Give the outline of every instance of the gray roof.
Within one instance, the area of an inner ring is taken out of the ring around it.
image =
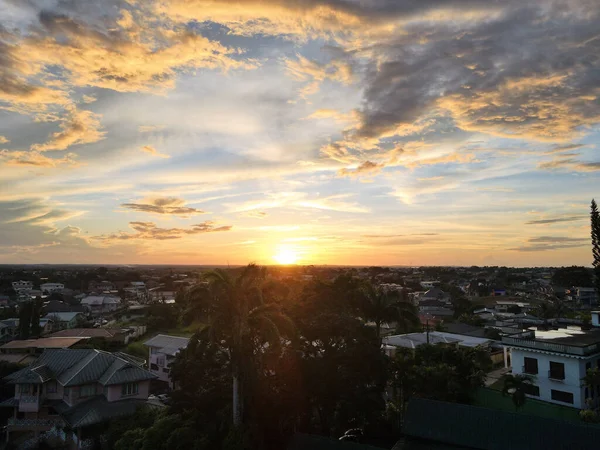
[[[172,356],[176,355],[179,350],[186,348],[190,340],[189,338],[180,337],[160,334],[143,343],[150,348],[151,347],[158,348],[161,352]]]
[[[74,428],[79,428],[107,421],[115,418],[134,414],[139,407],[144,406],[156,407],[156,405],[140,399],[132,399],[122,400],[115,402],[109,402],[104,396],[100,395],[89,399],[72,407],[68,407],[64,402],[54,407],[68,423]]]
[[[44,317],[47,319],[52,319],[52,320],[56,318],[62,322],[68,322],[72,320],[79,315],[84,315],[80,312],[54,312],[49,314],[48,314]]]
[[[51,379],[56,379],[62,386],[73,386],[97,382],[105,386],[152,379],[157,378],[154,374],[136,365],[129,359],[127,360],[110,353],[94,349],[46,349],[41,356],[28,367],[14,373],[4,378],[11,384],[32,383],[42,383]]]

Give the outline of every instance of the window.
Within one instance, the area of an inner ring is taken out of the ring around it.
[[[56,393],[57,391],[57,385],[56,381],[52,380],[46,384],[46,392],[49,393]]]
[[[158,371],[159,369],[158,365],[153,363],[152,362],[150,366],[151,370],[153,370]]]
[[[551,361],[550,362],[549,378],[557,380],[563,380],[565,379],[565,375],[564,364]]]
[[[30,390],[30,385],[28,384],[23,384],[19,385],[19,392],[22,394],[29,394]]]
[[[90,385],[85,385],[80,387],[79,396],[79,398],[81,398],[93,396],[96,394],[96,386],[92,384]]]
[[[170,370],[168,368],[164,368],[163,367],[162,372],[168,374]]]
[[[139,387],[138,383],[129,383],[122,385],[122,396],[124,396],[137,395],[139,391]]]
[[[158,353],[158,349],[157,348],[151,347],[151,354],[155,354]]]
[[[158,366],[163,367],[165,366],[165,358],[164,356],[161,356],[157,357],[157,362]]]
[[[523,386],[524,393],[529,395],[539,397],[539,387],[535,385],[525,384]]]
[[[527,374],[538,374],[538,360],[534,358],[525,357],[524,360],[524,367],[523,372]]]
[[[560,401],[561,402],[573,404],[574,402],[574,397],[572,393],[556,390],[551,390],[551,396],[552,400]]]

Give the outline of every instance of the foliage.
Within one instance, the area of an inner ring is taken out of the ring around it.
[[[161,303],[152,303],[148,312],[147,325],[148,329],[153,331],[168,330],[177,327],[179,320],[179,311],[177,305]]]
[[[358,302],[358,308],[363,318],[374,322],[375,326],[375,336],[379,341],[381,337],[381,326],[385,323],[395,323],[396,327],[399,332],[409,332],[419,328],[420,323],[417,311],[414,305],[407,301],[403,301],[400,294],[396,291],[387,291],[370,283],[366,283],[360,291],[360,296]]]
[[[482,326],[486,323],[485,322],[482,318],[476,315],[472,314],[464,314],[457,318],[458,322],[474,326]]]
[[[555,285],[567,287],[593,287],[593,282],[590,269],[580,266],[572,266],[570,267],[564,267],[556,269],[552,277],[552,284]]]
[[[126,353],[142,358],[146,359],[148,356],[148,348],[144,346],[141,341],[133,341],[128,344],[124,351]]]
[[[579,412],[580,419],[584,422],[591,423],[599,423],[600,421],[600,417],[596,411],[587,409],[584,409]]]
[[[506,396],[510,394],[511,398],[516,409],[522,408],[526,402],[526,394],[529,386],[533,386],[533,378],[527,375],[514,374],[516,375],[508,374],[503,377],[504,386],[503,384],[502,395]]]
[[[27,339],[30,337],[31,333],[30,327],[33,314],[33,303],[30,301],[25,301],[20,304],[19,309],[19,337],[22,339]]]
[[[31,320],[31,330],[30,334],[36,337],[40,336],[41,331],[40,324],[40,320],[43,304],[41,297],[37,297],[32,303]]]
[[[590,218],[591,216],[591,230],[592,246],[594,279],[594,283],[597,294],[600,298],[600,214],[595,200],[592,200],[591,205]]]

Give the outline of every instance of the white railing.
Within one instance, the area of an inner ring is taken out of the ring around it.
[[[512,345],[529,348],[567,354],[577,355],[581,356],[590,354],[600,352],[600,346],[596,344],[583,347],[579,347],[562,344],[541,341],[533,339],[510,337],[502,337],[502,343],[509,346]]]

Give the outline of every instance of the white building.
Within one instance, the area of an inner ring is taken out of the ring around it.
[[[150,372],[158,376],[159,380],[167,382],[172,389],[173,385],[170,376],[170,366],[179,351],[186,348],[191,339],[181,337],[160,334],[143,343],[149,348],[149,355],[148,362]]]
[[[121,298],[116,296],[102,295],[91,295],[82,299],[80,303],[86,308],[93,314],[101,314],[113,312],[117,310],[121,304]]]
[[[426,289],[430,289],[434,287],[436,287],[434,286],[440,283],[437,281],[421,281],[420,284],[422,288]]]
[[[12,282],[12,287],[14,291],[20,294],[21,293],[28,293],[33,289],[33,285],[31,281],[21,281],[23,280],[19,281]]]
[[[64,284],[60,283],[45,283],[40,285],[40,289],[43,293],[47,293],[49,294],[55,292],[59,292],[59,293],[63,291],[65,287]]]
[[[600,368],[600,325],[598,321],[598,312],[592,312],[592,321],[596,329],[589,331],[583,331],[579,329],[562,329],[546,331],[530,330],[514,335],[502,337],[502,344],[511,352],[512,374],[524,374],[532,376],[535,384],[529,393],[530,397],[549,402],[581,409],[586,408],[588,398],[594,408],[600,406],[600,386],[586,387],[583,381],[588,368]]]

